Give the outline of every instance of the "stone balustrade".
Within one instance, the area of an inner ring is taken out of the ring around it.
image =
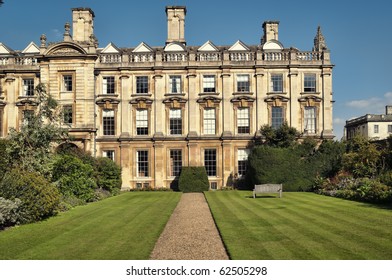
[[[329,52],[327,57],[323,52],[317,52],[309,51],[303,52],[287,50],[282,51],[268,51],[246,52],[229,52],[225,51],[217,52],[165,52],[161,53],[157,52],[148,53],[116,54],[99,54],[98,58],[98,62],[103,64],[126,63],[144,63],[165,62],[169,63],[174,62],[203,61],[220,62],[226,61],[231,62],[263,61],[268,62],[310,61],[322,61],[326,59],[329,60]],[[37,65],[37,58],[33,57],[0,57],[0,65]]]

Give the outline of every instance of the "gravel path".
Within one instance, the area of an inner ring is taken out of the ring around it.
[[[211,213],[203,193],[184,193],[169,220],[164,230],[160,236],[149,259],[164,260],[227,260],[228,257],[218,231],[213,220]]]

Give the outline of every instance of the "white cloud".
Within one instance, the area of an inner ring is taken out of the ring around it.
[[[338,125],[342,125],[342,124],[344,125],[346,121],[345,119],[341,118],[334,118],[333,121],[334,124]]]
[[[377,104],[381,102],[381,99],[379,98],[371,98],[369,99],[355,100],[347,102],[347,106],[354,108],[363,109],[375,104],[375,103]]]

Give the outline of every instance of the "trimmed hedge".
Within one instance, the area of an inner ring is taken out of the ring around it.
[[[199,192],[208,191],[209,189],[209,183],[207,173],[205,169],[205,167],[201,167],[191,166],[189,167],[182,167],[182,168],[179,180],[179,190],[185,193],[194,192]]]
[[[57,188],[43,177],[37,173],[29,172],[17,169],[13,169],[5,175],[3,179],[0,183],[0,196],[8,200],[15,201],[16,199],[20,199],[22,203],[18,208],[23,214],[23,218],[22,223],[27,223],[37,221],[55,215],[57,212],[60,201],[60,194]]]

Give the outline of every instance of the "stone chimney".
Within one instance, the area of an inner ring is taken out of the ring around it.
[[[95,16],[93,11],[89,8],[72,8],[72,25],[73,33],[72,37],[74,41],[83,45],[92,45],[92,38],[95,38],[93,30],[93,21]]]
[[[186,44],[184,33],[185,33],[185,16],[187,11],[185,6],[166,6],[167,22],[168,30],[168,34],[166,44],[168,44],[174,42],[179,42],[185,44]]]
[[[277,41],[279,40],[278,37],[279,21],[265,21],[262,26],[264,30],[264,35],[262,39],[262,43],[265,43],[271,40],[275,40]]]
[[[388,105],[384,108],[386,108],[386,115],[392,115],[392,105]]]

